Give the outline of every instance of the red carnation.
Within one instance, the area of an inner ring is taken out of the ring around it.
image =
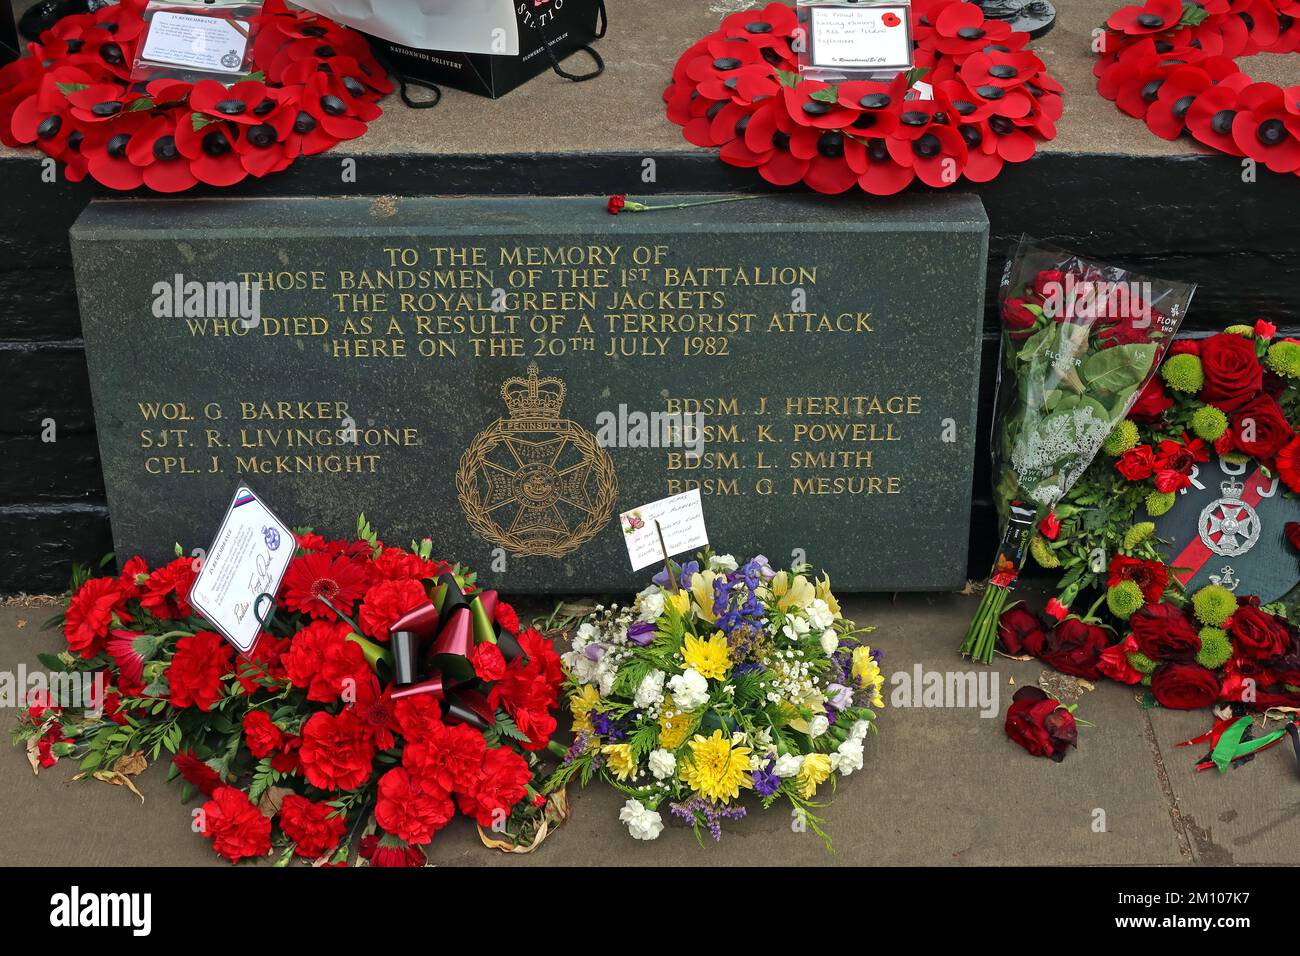
[[[358,788],[369,780],[375,752],[373,737],[366,726],[350,711],[345,711],[336,716],[325,712],[316,712],[305,724],[302,731],[302,746],[299,754],[304,774],[310,784],[324,790],[350,790]]]
[[[417,580],[408,578],[396,580],[384,580],[366,590],[357,621],[365,634],[379,641],[388,641],[391,625],[407,612],[428,601],[428,596],[422,584]]]
[[[1154,672],[1151,686],[1152,694],[1160,705],[1172,709],[1199,709],[1214,704],[1220,694],[1220,682],[1213,672],[1195,663],[1169,663],[1161,666]]]
[[[487,751],[483,761],[483,775],[470,792],[457,792],[457,802],[462,812],[474,818],[480,826],[489,827],[508,816],[514,806],[527,796],[527,787],[531,780],[531,773],[524,758],[507,747],[498,747]]]
[[[288,838],[296,844],[294,853],[301,858],[313,859],[323,856],[336,848],[346,829],[346,816],[325,803],[315,803],[297,794],[289,794],[284,797],[280,807],[279,820],[281,829]]]
[[[124,593],[133,598],[139,597],[142,592],[144,582],[148,579],[149,572],[147,564],[142,557],[137,555],[127,560],[123,566],[118,579]]]
[[[1191,485],[1190,475],[1198,463],[1204,463],[1210,459],[1206,444],[1199,438],[1188,440],[1185,435],[1182,443],[1168,438],[1161,441],[1156,450],[1154,460],[1156,490],[1162,493],[1174,492]]]
[[[1147,445],[1140,445],[1123,453],[1115,462],[1115,469],[1128,481],[1135,482],[1144,480],[1151,477],[1155,470],[1155,457],[1153,449]]]
[[[607,207],[609,214],[616,215],[623,210],[626,203],[626,196],[622,194],[616,194],[609,197]]]
[[[494,611],[494,622],[511,635],[518,635],[520,628],[520,622],[514,607],[503,601],[499,601]]]
[[[354,603],[365,593],[366,575],[359,563],[349,558],[321,552],[313,552],[293,559],[285,575],[281,591],[281,601],[288,610],[303,612],[314,618],[338,619],[334,609],[345,614],[352,614]]]
[[[1262,369],[1256,356],[1253,341],[1235,334],[1219,333],[1202,342],[1200,352],[1205,381],[1200,397],[1229,413],[1254,398],[1262,386]]]
[[[402,736],[408,741],[418,741],[427,740],[434,731],[442,726],[440,706],[432,694],[420,694],[400,698],[396,701],[394,707],[395,718]]]
[[[146,581],[140,603],[143,608],[155,617],[162,620],[184,619],[194,614],[188,600],[191,588],[198,574],[194,558],[182,556],[175,559],[152,573]]]
[[[127,594],[123,591],[120,581],[115,578],[91,578],[82,585],[70,601],[65,617],[64,631],[69,649],[87,659],[92,658],[103,649],[106,638],[115,614],[120,621],[127,622],[132,619],[126,612]]]
[[[271,821],[252,804],[245,792],[229,786],[223,786],[216,789],[209,800],[202,805],[201,834],[212,840],[214,850],[232,864],[244,858],[266,856],[270,851]]]
[[[1054,512],[1050,512],[1038,523],[1038,531],[1045,538],[1050,541],[1054,541],[1058,539],[1060,532],[1061,522]]]
[[[409,740],[403,752],[403,765],[416,777],[446,791],[468,792],[477,785],[483,774],[483,764],[486,747],[483,737],[478,731],[466,725],[447,725],[439,723],[423,740]]]
[[[421,849],[411,846],[399,838],[386,834],[369,834],[361,838],[358,845],[359,854],[371,867],[423,867],[428,860]]]
[[[471,656],[471,660],[477,677],[486,682],[493,682],[499,680],[506,674],[506,661],[496,644],[484,643],[476,646]]]
[[[1275,465],[1279,476],[1289,489],[1300,493],[1300,437],[1295,437],[1277,453]]]
[[[1077,747],[1077,728],[1073,714],[1037,686],[1024,686],[1015,693],[1005,721],[1005,732],[1010,739],[1035,756],[1046,756],[1057,762],[1063,760],[1069,747]]]
[[[1140,683],[1144,675],[1129,664],[1128,655],[1139,650],[1136,642],[1131,635],[1124,640],[1109,647],[1101,654],[1097,666],[1101,674],[1113,680],[1130,685]]]
[[[251,710],[245,714],[242,724],[246,745],[253,756],[259,759],[267,757],[280,750],[284,742],[284,733],[272,721],[268,714],[261,710]]]
[[[195,756],[192,751],[184,751],[173,756],[172,761],[183,778],[205,796],[211,797],[218,787],[223,786],[223,782],[219,774],[206,763]]]
[[[232,648],[221,636],[207,632],[200,632],[194,635],[181,638],[166,672],[170,692],[168,701],[177,708],[195,706],[204,711],[210,711],[221,695],[223,677],[231,673],[233,666]]]
[[[401,730],[396,715],[391,688],[381,688],[380,683],[373,673],[368,673],[357,683],[355,697],[349,709],[353,711],[374,737],[376,747],[380,750],[387,750],[395,746],[394,732]]]
[[[345,689],[355,690],[359,683],[372,674],[360,645],[347,639],[350,630],[346,624],[323,621],[315,621],[294,635],[291,646],[283,659],[286,674],[293,686],[307,688],[307,700],[324,703],[337,701]]]
[[[392,768],[380,778],[378,796],[374,812],[376,822],[386,831],[411,844],[425,844],[431,841],[433,834],[450,822],[456,810],[448,793],[429,780],[413,778],[404,768]]]
[[[1134,613],[1129,621],[1133,637],[1142,653],[1153,660],[1191,661],[1202,647],[1198,630],[1185,611],[1171,604],[1158,603],[1145,605]]]
[[[261,689],[272,689],[278,682],[287,679],[283,658],[291,646],[291,638],[278,638],[266,632],[259,634],[251,654],[236,661],[236,674],[242,694],[249,695]]]

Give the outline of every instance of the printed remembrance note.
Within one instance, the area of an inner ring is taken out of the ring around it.
[[[251,651],[262,628],[259,611],[265,616],[275,605],[275,595],[296,547],[294,532],[276,517],[248,486],[239,485],[191,590],[190,603],[244,655]],[[270,597],[258,600],[264,594]]]
[[[658,500],[621,514],[620,520],[633,572],[665,561],[665,550],[668,557],[707,546],[708,540],[704,519],[700,492],[698,488],[667,498]]]
[[[247,22],[214,16],[159,11],[151,18],[141,58],[147,61],[235,74],[242,71],[249,32]]]
[[[909,27],[909,6],[880,6],[811,6],[811,31],[810,58],[812,66],[827,68],[880,70],[885,69],[905,70],[911,68],[911,43]]]

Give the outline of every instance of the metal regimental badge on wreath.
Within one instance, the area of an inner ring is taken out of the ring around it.
[[[484,538],[505,548],[512,555],[560,557],[574,550],[594,536],[610,518],[617,491],[617,482],[611,457],[592,434],[574,422],[560,417],[566,389],[562,379],[539,376],[538,366],[530,364],[526,378],[514,377],[505,380],[500,391],[509,413],[478,434],[461,457],[456,479],[459,500],[469,525]]]

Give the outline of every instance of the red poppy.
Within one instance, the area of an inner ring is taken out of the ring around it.
[[[1233,140],[1243,154],[1261,163],[1274,172],[1287,173],[1300,169],[1300,139],[1297,135],[1295,117],[1286,110],[1281,90],[1271,84],[1256,83],[1240,92],[1237,103],[1239,109],[1233,120],[1232,131]]]
[[[1123,7],[1111,14],[1105,24],[1112,29],[1130,35],[1152,34],[1174,29],[1182,18],[1182,7],[1179,0],[1149,0],[1145,5]]]

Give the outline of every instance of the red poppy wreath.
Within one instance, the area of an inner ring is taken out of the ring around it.
[[[385,72],[373,58],[365,37],[313,13],[288,11],[281,0],[268,0],[254,21],[253,72],[228,86],[212,79],[191,83],[164,77],[132,82],[135,48],[143,37],[145,0],[126,0],[91,13],[63,18],[30,47],[31,54],[0,69],[0,142],[13,146],[33,144],[61,163],[71,182],[89,177],[112,189],[127,190],[145,186],[159,192],[182,192],[199,182],[222,187],[284,169],[299,156],[323,152],[340,141],[360,137],[381,111],[376,101],[393,88]]]
[[[1300,85],[1284,89],[1268,82],[1255,82],[1236,65],[1235,58],[1260,53],[1291,53],[1300,48],[1300,0],[1203,0],[1195,3],[1176,0],[1150,0],[1143,6],[1125,6],[1108,17],[1102,55],[1094,67],[1100,93],[1125,113],[1143,119],[1156,135],[1172,141],[1185,131],[1202,144],[1232,156],[1248,157],[1275,172],[1300,174]]]
[[[776,185],[804,183],[820,193],[842,193],[856,186],[873,195],[895,194],[917,179],[932,187],[949,187],[962,178],[979,183],[994,179],[1006,164],[1024,162],[1034,154],[1037,141],[1052,140],[1062,110],[1061,85],[1046,74],[1042,60],[1024,48],[1030,38],[1002,21],[986,20],[980,6],[958,0],[917,0],[911,6],[914,69],[888,82],[857,80],[834,84],[801,77],[793,44],[801,29],[794,7],[778,3],[728,16],[717,31],[697,41],[678,61],[665,97],[669,119],[682,126],[685,139],[701,147],[720,147],[720,158],[729,164],[757,169],[762,178]],[[933,98],[922,98],[917,80],[927,83]]]

